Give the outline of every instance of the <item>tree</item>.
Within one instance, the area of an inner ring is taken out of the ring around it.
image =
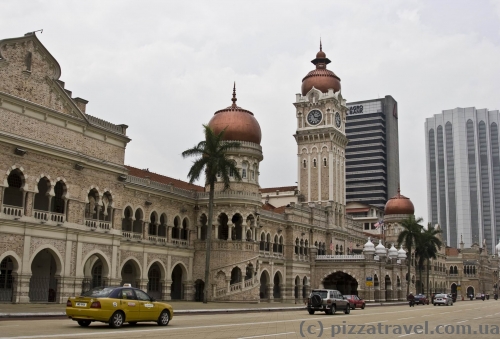
[[[412,215],[407,218],[401,222],[401,226],[403,227],[403,231],[399,235],[397,240],[398,242],[398,246],[402,244],[404,245],[408,252],[407,257],[407,263],[408,267],[407,272],[407,295],[409,295],[409,290],[411,279],[411,270],[412,248],[416,245],[422,230],[423,226],[419,224],[424,220],[422,218],[414,219],[416,218]]]
[[[241,147],[241,143],[233,141],[223,141],[225,129],[216,135],[213,130],[207,125],[203,125],[205,137],[205,140],[200,142],[192,148],[187,150],[182,153],[182,157],[198,157],[194,162],[188,173],[189,182],[193,183],[198,180],[203,172],[205,175],[205,185],[209,185],[209,213],[207,223],[206,246],[206,258],[203,302],[207,303],[210,273],[210,261],[213,213],[215,183],[220,179],[224,185],[224,190],[230,189],[230,176],[233,175],[235,180],[241,181],[241,176],[234,162],[228,158],[228,151],[237,149]]]
[[[435,228],[429,223],[427,228],[421,233],[419,243],[416,251],[419,253],[419,261],[422,260],[421,266],[423,266],[423,262],[427,261],[426,273],[426,277],[427,295],[429,295],[429,279],[430,263],[430,259],[437,259],[437,253],[439,248],[440,251],[442,244],[441,240],[436,236],[442,233],[442,231]],[[421,277],[421,270],[420,272],[420,279]]]

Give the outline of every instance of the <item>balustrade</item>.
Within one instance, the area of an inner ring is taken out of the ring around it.
[[[34,210],[34,218],[45,221],[51,221],[59,223],[63,223],[65,220],[65,215],[60,213],[45,211],[38,210]]]
[[[364,255],[360,254],[356,254],[354,255],[318,255],[316,256],[316,260],[337,260],[341,261],[348,260],[363,260],[365,259]]]
[[[4,205],[3,206],[3,213],[7,215],[18,217],[24,216],[23,207]]]

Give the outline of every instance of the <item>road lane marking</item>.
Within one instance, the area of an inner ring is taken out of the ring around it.
[[[403,337],[415,334],[417,333],[409,333],[411,334],[405,334],[398,337]]]
[[[381,321],[377,321],[366,323],[364,325],[376,323],[381,323],[386,322],[389,320],[385,320]]]
[[[443,312],[440,314],[447,314],[451,312],[449,312]]]
[[[401,318],[396,320],[402,320],[414,318],[416,317],[408,317],[406,318]]]
[[[274,334],[264,335],[255,336],[245,337],[240,337],[236,339],[243,339],[258,338],[274,336],[279,336],[289,334],[295,334],[295,332],[287,332],[285,333]]]
[[[476,317],[478,318],[473,318],[473,320],[482,319],[482,317]]]
[[[426,315],[421,316],[423,317],[433,316],[435,314],[428,314]]]
[[[494,315],[492,315],[487,315],[484,317],[490,317]]]
[[[470,320],[465,320],[463,321],[457,322],[457,325],[459,323],[463,323],[468,321]]]

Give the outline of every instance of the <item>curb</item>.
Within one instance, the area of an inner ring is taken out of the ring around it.
[[[183,310],[174,311],[174,316],[190,315],[211,314],[240,313],[248,313],[271,312],[290,311],[305,310],[306,306],[300,306],[298,307],[278,307],[256,308],[247,308],[225,309],[205,309]],[[0,313],[0,319],[11,319],[34,318],[65,318],[67,317],[65,312],[25,312],[21,313]],[[366,304],[366,307],[397,306],[395,305],[406,305],[406,302],[396,302],[392,303],[372,303]]]

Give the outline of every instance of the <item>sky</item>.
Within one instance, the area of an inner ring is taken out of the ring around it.
[[[232,83],[236,81],[238,105],[253,112],[261,127],[264,159],[260,167],[260,183],[262,188],[296,185],[297,147],[293,135],[296,129],[294,102],[304,76],[315,67],[310,62],[316,55],[321,37],[324,51],[332,62],[327,66],[342,79],[342,95],[350,102],[393,96],[398,101],[401,192],[415,203],[415,216],[428,220],[424,120],[446,109],[461,107],[500,109],[500,0],[380,0],[328,0],[176,1],[37,0],[31,1],[1,0],[0,39],[16,37],[41,29],[37,36],[62,67],[61,79],[74,96],[88,100],[87,113],[113,123],[129,125],[127,134],[132,140],[127,147],[125,164],[186,181],[192,159],[183,159],[181,153],[203,139],[202,124],[208,123],[214,112],[231,105]]]

